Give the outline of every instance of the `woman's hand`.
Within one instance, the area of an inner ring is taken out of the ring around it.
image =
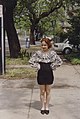
[[[38,64],[37,67],[38,71],[40,68],[40,64]]]

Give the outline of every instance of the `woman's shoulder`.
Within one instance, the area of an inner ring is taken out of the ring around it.
[[[41,50],[37,50],[36,52],[37,54],[41,54]]]
[[[57,54],[56,53],[56,51],[52,50],[50,50],[50,54],[53,55]]]
[[[41,50],[38,50],[33,53],[36,55],[41,55]]]
[[[56,55],[56,52],[54,50],[50,50],[46,53],[49,55]],[[39,50],[35,52],[37,55],[42,55],[44,53],[40,50]]]

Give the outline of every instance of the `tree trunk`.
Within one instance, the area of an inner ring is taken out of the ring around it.
[[[16,30],[14,26],[13,13],[13,9],[9,10],[11,9],[6,8],[6,11],[4,12],[5,24],[5,29],[7,33],[9,46],[10,56],[12,58],[17,58],[19,56],[20,50],[20,48],[21,50],[19,41],[18,36]]]
[[[30,44],[34,44],[35,46],[35,39],[34,35],[35,29],[34,25],[31,25],[30,30]]]

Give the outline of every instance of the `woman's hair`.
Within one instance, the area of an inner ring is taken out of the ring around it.
[[[51,40],[48,38],[42,38],[41,40],[41,44],[44,40],[48,46],[48,48],[51,48],[52,46]]]

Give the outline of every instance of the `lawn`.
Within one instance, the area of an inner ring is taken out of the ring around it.
[[[28,61],[30,57],[30,55],[28,54],[27,56],[27,53],[32,53],[33,52],[41,48],[39,47],[33,47],[35,46],[31,47],[30,49],[26,49],[27,52],[25,54],[25,49],[23,49],[21,50],[22,54],[19,58],[11,58],[8,56],[4,59],[6,59],[5,63],[6,61],[5,65],[6,63],[6,70],[4,75],[0,75],[0,80],[1,78],[8,79],[15,79],[13,80],[18,79],[22,79],[27,78],[34,79],[36,76],[36,72],[37,72],[34,68],[30,67],[29,63],[28,62]],[[73,65],[78,65],[76,64],[80,65],[80,53],[71,53],[73,54],[65,55],[63,56]]]
[[[32,79],[33,77],[33,80],[36,76],[36,72],[37,72],[34,68],[30,67],[29,63],[28,62],[29,59],[32,53],[41,48],[37,46],[38,47],[33,46],[28,49],[24,49],[22,47],[21,52],[21,56],[18,58],[11,58],[8,56],[6,56],[5,60],[6,58],[5,62],[6,66],[6,70],[4,75],[0,75],[0,80],[1,78],[8,79],[21,79],[28,78]],[[26,66],[29,65],[29,67]],[[26,50],[26,52],[24,51]]]
[[[72,53],[68,55],[63,56],[73,65],[80,65],[80,53],[79,52],[77,53]]]
[[[17,59],[13,58],[6,57],[6,71],[4,75],[0,75],[0,78],[2,78],[6,79],[4,78],[9,79],[17,79],[30,78],[35,78],[36,76],[36,70],[35,69],[30,67],[28,62],[29,58],[28,57],[20,58],[15,58]],[[27,66],[28,64],[28,68]]]

